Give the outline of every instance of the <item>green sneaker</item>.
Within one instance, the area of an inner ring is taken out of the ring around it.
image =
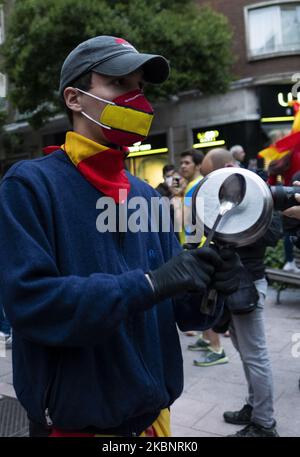
[[[194,344],[189,344],[187,348],[191,351],[207,351],[210,343],[205,341],[204,339],[200,337]]]
[[[193,365],[201,367],[205,367],[212,366],[220,364],[225,364],[229,362],[229,360],[227,356],[226,355],[224,350],[220,353],[215,352],[211,350],[208,350],[207,354],[205,356],[202,360],[198,361],[194,360]]]

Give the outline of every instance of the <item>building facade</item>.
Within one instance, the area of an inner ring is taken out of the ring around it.
[[[233,71],[235,78],[226,94],[220,94],[212,96],[201,96],[196,91],[188,94],[179,94],[172,102],[164,103],[157,107],[157,113],[152,132],[163,135],[166,140],[161,146],[167,147],[169,152],[165,154],[165,161],[177,162],[182,151],[191,148],[200,149],[205,152],[214,147],[230,147],[239,143],[245,148],[247,160],[256,157],[258,152],[272,141],[274,137],[286,134],[291,128],[294,117],[292,109],[288,104],[294,99],[300,99],[300,0],[270,0],[266,1],[248,0],[197,0],[200,6],[207,5],[227,17],[233,31],[233,45],[232,49],[235,59]]]
[[[184,150],[191,148],[207,151],[213,147],[223,146],[228,148],[236,144],[244,145],[247,155],[247,159],[255,157],[259,151],[271,141],[274,132],[290,130],[293,119],[293,113],[288,103],[296,97],[300,98],[300,92],[297,96],[298,81],[300,86],[300,0],[271,0],[267,1],[235,0],[196,0],[200,6],[207,4],[227,17],[233,31],[233,46],[232,51],[235,57],[235,64],[233,70],[235,77],[227,93],[207,96],[200,95],[197,90],[172,96],[168,101],[155,106],[156,114],[150,136],[144,143],[133,146],[127,165],[132,172],[156,186],[161,179],[161,168],[168,162],[178,163],[180,153]],[[69,127],[65,116],[59,116],[38,132],[32,132],[26,121],[13,122],[6,126],[7,133],[23,135],[25,148],[30,158],[40,155],[43,146],[62,143],[65,132]]]

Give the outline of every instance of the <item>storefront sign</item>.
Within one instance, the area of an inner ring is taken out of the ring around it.
[[[192,146],[195,148],[205,148],[209,147],[220,146],[225,144],[225,140],[220,139],[220,131],[218,130],[206,130],[208,131],[204,131],[196,132],[194,134],[194,139],[196,135],[197,142]]]
[[[297,99],[293,98],[292,89],[293,84],[290,85],[283,85],[263,86],[258,89],[258,94],[260,102],[261,121],[264,123],[271,122],[282,122],[287,121],[292,122],[294,118],[293,114],[293,108],[288,104]],[[297,98],[300,102],[300,92],[298,92]]]
[[[128,158],[137,157],[146,155],[166,153],[168,152],[167,141],[167,134],[159,134],[157,135],[152,135],[142,142],[135,143],[133,146],[129,147],[130,154],[129,152]]]

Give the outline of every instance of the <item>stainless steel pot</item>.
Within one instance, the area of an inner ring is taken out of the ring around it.
[[[234,167],[218,169],[206,176],[200,183],[193,197],[193,204],[196,209],[196,200],[200,198],[204,208],[203,215],[202,211],[197,213],[197,218],[199,222],[204,224],[204,233],[207,235],[212,227],[218,215],[220,206],[218,194],[220,187],[225,179],[232,173],[240,173],[246,178],[246,192],[243,201],[235,208],[224,216],[219,225],[214,237],[214,241],[224,244],[228,244],[239,247],[251,244],[263,236],[271,221],[273,208],[273,202],[270,190],[265,182],[255,173],[245,169]]]

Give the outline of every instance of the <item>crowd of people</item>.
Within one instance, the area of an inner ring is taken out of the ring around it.
[[[286,256],[286,262],[293,261],[293,244],[290,238],[291,233],[284,231],[284,227],[293,219],[295,225],[300,217],[300,208],[294,207],[280,214],[274,210],[271,223],[264,236],[253,244],[235,249],[241,259],[240,282],[240,293],[237,299],[244,310],[237,312],[232,310],[230,304],[235,298],[231,295],[225,302],[226,312],[216,327],[203,331],[201,336],[193,343],[188,345],[187,350],[196,351],[202,355],[199,360],[194,360],[194,365],[200,367],[208,367],[229,362],[221,342],[220,333],[231,338],[233,344],[240,355],[248,388],[248,394],[247,403],[238,411],[230,411],[224,412],[224,421],[235,424],[246,425],[234,436],[278,436],[273,405],[274,400],[272,371],[268,353],[265,333],[263,313],[268,284],[265,275],[265,267],[264,260],[267,246],[275,247],[283,236],[285,240],[285,252],[290,251],[290,260]],[[198,183],[211,172],[221,168],[230,167],[244,167],[244,162],[246,155],[243,146],[237,145],[228,150],[221,148],[212,149],[204,155],[194,150],[185,151],[181,155],[180,165],[177,171],[174,165],[166,165],[163,170],[164,186],[170,190],[162,194],[169,197],[172,202],[176,199],[185,199],[186,195],[191,196]],[[267,179],[269,174],[258,169],[256,159],[251,159],[248,165],[249,170]],[[286,263],[282,269],[288,271],[299,272],[298,267],[292,268]],[[295,174],[292,182],[296,185],[300,184]],[[198,333],[190,330],[186,335],[193,336]],[[172,179],[172,175],[176,175],[176,186]],[[184,235],[180,240],[184,247],[185,240]],[[162,184],[156,189],[161,193]],[[300,197],[295,197],[300,201]]]

